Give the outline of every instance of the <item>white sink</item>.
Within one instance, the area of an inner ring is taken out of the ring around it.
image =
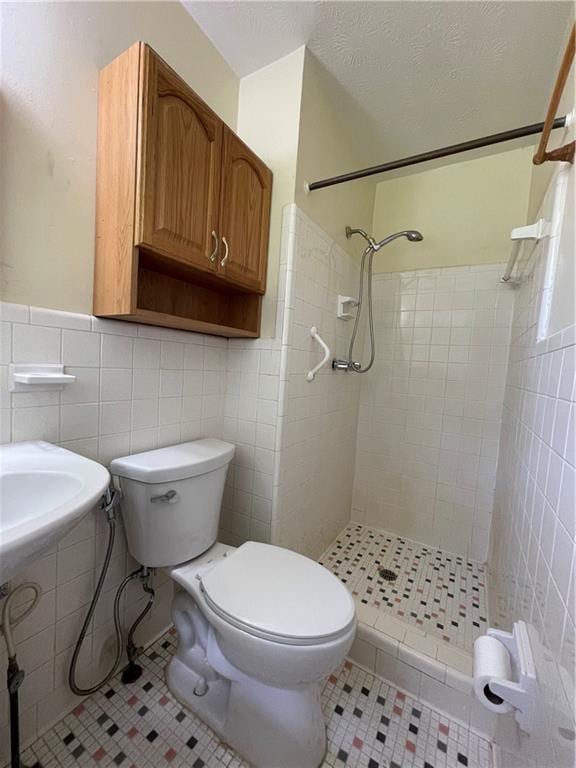
[[[94,507],[109,485],[110,475],[104,467],[96,462],[49,443],[37,441],[0,445],[0,584],[11,579],[30,562],[52,546],[81,520],[83,516]]]

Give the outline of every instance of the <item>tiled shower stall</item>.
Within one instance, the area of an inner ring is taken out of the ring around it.
[[[475,560],[486,561],[496,471],[503,399],[506,377],[514,290],[499,281],[506,265],[493,264],[480,266],[433,269],[374,276],[375,330],[378,352],[372,370],[362,376],[353,507],[353,519]]]

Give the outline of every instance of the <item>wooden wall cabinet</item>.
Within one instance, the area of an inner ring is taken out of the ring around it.
[[[262,162],[149,46],[138,42],[101,71],[99,87],[94,315],[110,317],[227,336],[259,336],[261,297],[265,291],[272,174]]]

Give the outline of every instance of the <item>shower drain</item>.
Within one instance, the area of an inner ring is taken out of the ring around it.
[[[378,569],[380,577],[387,581],[395,581],[397,578],[397,573],[387,568],[382,567]]]

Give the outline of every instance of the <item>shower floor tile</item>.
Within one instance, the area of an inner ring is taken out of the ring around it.
[[[475,638],[487,631],[487,613],[485,581],[485,570],[483,564],[376,529],[351,522],[319,561],[346,584],[358,602],[378,609],[439,638],[455,647],[471,652]],[[379,568],[385,568],[398,575],[394,581],[386,581],[379,573]]]
[[[164,684],[164,668],[175,650],[176,636],[172,630],[147,649],[142,659],[144,674],[137,683],[124,687],[118,679],[76,707],[74,711],[39,738],[23,754],[25,765],[41,764],[45,768],[94,767],[155,768],[161,766],[203,768],[247,768],[247,763],[226,746],[197,718],[179,705]],[[464,727],[353,664],[347,660],[324,684],[322,695],[323,708],[328,726],[328,750],[323,766],[373,768],[491,768],[491,749],[489,743]]]

